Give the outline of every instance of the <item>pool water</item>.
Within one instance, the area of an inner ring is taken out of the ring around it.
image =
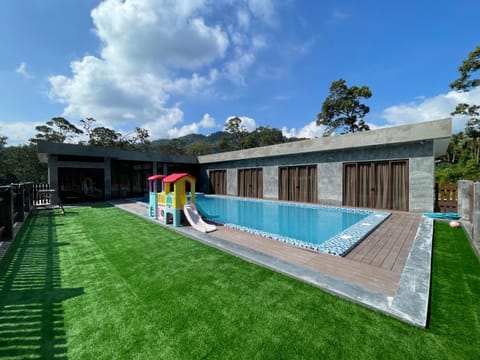
[[[385,219],[391,214],[384,212],[374,211],[292,203],[211,195],[196,195],[196,206],[205,218],[211,221],[259,235],[268,237],[305,248],[335,255],[344,255]]]

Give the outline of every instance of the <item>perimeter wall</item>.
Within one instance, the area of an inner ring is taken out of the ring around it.
[[[461,180],[458,182],[457,201],[457,208],[458,212],[461,216],[462,224],[470,239],[473,247],[478,257],[480,258],[480,183],[467,180]]]

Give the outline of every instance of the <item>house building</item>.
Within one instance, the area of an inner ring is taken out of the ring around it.
[[[268,199],[318,203],[329,205],[384,209],[417,212],[433,212],[434,200],[434,174],[435,158],[445,153],[451,136],[451,119],[439,120],[374,130],[359,133],[313,139],[256,148],[196,157],[176,156],[150,152],[129,152],[113,149],[39,141],[37,147],[39,159],[48,164],[50,186],[58,190],[63,202],[70,202],[143,196],[148,190],[147,177],[154,174],[167,174],[175,172],[188,172],[198,178],[197,188],[200,192]]]

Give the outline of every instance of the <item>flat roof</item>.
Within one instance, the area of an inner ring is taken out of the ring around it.
[[[434,140],[434,156],[439,156],[445,153],[451,136],[452,130],[451,118],[418,123],[393,127],[384,128],[356,133],[311,139],[268,146],[221,153],[199,156],[197,161],[202,164],[249,159],[253,158],[272,157],[304,153],[348,149],[364,147],[395,144],[430,140]]]
[[[40,161],[44,163],[48,162],[48,155],[61,155],[87,157],[101,157],[122,160],[153,162],[155,161],[160,162],[194,164],[198,163],[196,156],[187,156],[173,155],[156,152],[127,151],[111,148],[75,144],[57,143],[39,140],[37,142],[37,155]]]

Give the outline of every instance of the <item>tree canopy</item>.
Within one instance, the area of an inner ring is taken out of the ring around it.
[[[97,126],[97,120],[90,117],[79,121],[84,130],[78,128],[63,117],[55,117],[43,124],[35,127],[38,133],[30,141],[35,144],[38,140],[43,140],[60,143],[69,142],[81,144],[86,143],[77,137],[84,134],[88,137],[87,145],[119,148],[124,150],[141,151],[148,151],[151,143],[149,139],[149,135],[148,130],[138,127],[124,135],[121,133],[104,126]]]
[[[21,182],[45,182],[47,179],[47,165],[39,162],[35,145],[31,143],[30,145],[14,146],[0,148],[0,185],[4,185]]]
[[[460,77],[451,83],[450,87],[458,91],[469,91],[479,86],[480,86],[480,78],[472,78],[472,76],[480,70],[480,44],[471,52],[458,69],[460,73]]]
[[[480,104],[475,104],[459,103],[451,114],[454,115],[463,115],[469,117],[465,130],[465,134],[470,145],[472,151],[474,155],[473,158],[478,165],[480,158]],[[477,46],[468,56],[459,67],[460,77],[450,84],[451,88],[460,92],[468,92],[480,86],[480,79],[475,77],[480,72],[480,46]]]
[[[367,86],[360,87],[356,86],[348,87],[344,79],[340,79],[331,83],[329,94],[322,105],[321,111],[317,116],[316,124],[326,126],[323,136],[328,136],[340,129],[341,134],[370,130],[369,126],[365,122],[363,118],[370,110],[368,106],[360,102],[362,98],[368,99],[373,95]]]
[[[7,141],[8,137],[1,135],[0,136],[0,149],[2,149],[7,143]]]
[[[480,180],[480,104],[475,104],[459,103],[450,115],[460,115],[469,117],[464,131],[453,135],[451,139],[445,156],[440,159],[442,162],[437,166],[436,177],[438,182],[455,182],[461,179],[473,180],[477,181]],[[480,80],[478,76],[480,69],[480,46],[477,46],[467,57],[459,67],[460,77],[448,85],[453,89],[459,92],[468,92],[480,86]]]
[[[54,117],[43,125],[39,125],[35,127],[35,128],[38,133],[34,136],[36,137],[29,140],[34,143],[38,140],[44,140],[54,142],[63,143],[68,140],[70,140],[84,133],[82,130],[77,128],[74,124],[71,123],[66,119],[62,117]]]
[[[242,124],[242,120],[238,117],[229,118],[225,127],[225,131],[231,134],[232,138],[228,141],[233,143],[230,150],[238,150],[246,148],[245,140],[248,134],[246,127]]]

